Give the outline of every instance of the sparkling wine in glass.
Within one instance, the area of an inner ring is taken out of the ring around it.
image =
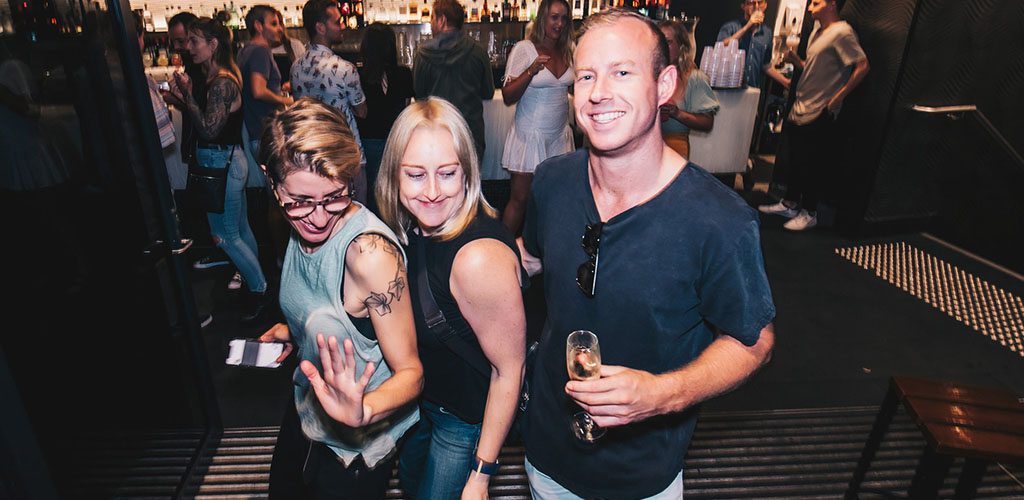
[[[574,380],[586,380],[600,378],[601,359],[598,338],[592,332],[584,330],[573,331],[567,338],[566,351],[567,366],[569,377]],[[584,442],[592,443],[604,435],[605,429],[598,426],[587,412],[582,411],[573,415],[570,426],[576,438]]]

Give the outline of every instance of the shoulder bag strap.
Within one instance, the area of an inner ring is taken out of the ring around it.
[[[489,380],[491,373],[491,368],[489,363],[466,339],[451,328],[437,304],[430,289],[427,271],[428,266],[426,258],[425,241],[417,241],[417,253],[420,265],[417,274],[418,292],[421,308],[427,328],[437,337],[440,342],[470,365],[475,370]]]

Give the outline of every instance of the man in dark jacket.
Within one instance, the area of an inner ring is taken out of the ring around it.
[[[433,5],[431,24],[433,38],[421,44],[416,51],[413,67],[414,90],[417,97],[437,96],[447,100],[459,109],[473,134],[478,155],[482,160],[484,148],[484,127],[482,99],[493,99],[494,87],[489,58],[484,48],[461,31],[465,17],[465,8],[456,0],[436,0]]]

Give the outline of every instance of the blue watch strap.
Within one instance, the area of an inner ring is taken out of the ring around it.
[[[499,468],[499,464],[496,462],[487,462],[482,460],[475,456],[474,456],[472,468],[471,470],[486,475],[492,475],[497,472]]]

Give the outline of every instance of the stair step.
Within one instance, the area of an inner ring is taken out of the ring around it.
[[[687,456],[684,483],[687,500],[762,499],[813,500],[842,498],[874,421],[877,407],[855,407],[741,412],[707,412],[701,416]],[[67,489],[70,498],[165,498],[172,495],[201,439],[200,431],[162,431],[151,433],[119,433],[107,438],[98,433],[73,442],[81,448],[68,447],[68,455],[80,461],[72,476],[74,486]],[[185,486],[186,495],[205,500],[260,500],[268,497],[270,467],[278,431],[276,427],[225,429],[217,446],[197,464],[193,483]],[[902,411],[893,421],[865,479],[860,499],[872,500],[902,495],[906,492],[917,465],[925,440]],[[499,457],[501,467],[491,481],[490,498],[500,500],[530,500],[522,444],[504,446]],[[996,465],[987,469],[976,499],[1024,500],[1024,489]],[[950,497],[963,461],[955,461],[939,497]],[[386,495],[389,500],[404,500],[395,472]],[[1024,469],[1018,466],[1009,470],[1020,477]]]

